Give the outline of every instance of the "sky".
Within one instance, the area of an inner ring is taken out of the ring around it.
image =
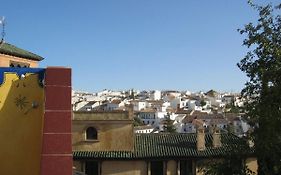
[[[24,0],[1,0],[0,5],[0,16],[6,16],[6,32],[5,41],[12,44],[37,54],[45,58],[40,64],[40,67],[57,66],[72,67],[72,83],[73,89],[91,92],[96,92],[104,89],[119,90],[135,89],[144,90],[173,90],[206,91],[212,89],[223,92],[240,92],[247,80],[245,74],[239,70],[236,64],[241,60],[247,51],[246,47],[241,45],[246,36],[241,35],[236,31],[246,24],[258,20],[257,12],[248,5],[246,0],[78,0]],[[255,0],[256,3],[263,4],[272,2],[277,5],[278,0],[267,1],[263,0]]]

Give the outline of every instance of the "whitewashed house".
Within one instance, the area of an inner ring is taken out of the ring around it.
[[[216,107],[220,107],[221,108],[225,107],[225,103],[223,102],[222,101],[222,95],[219,93],[213,90],[208,91],[205,95],[207,95],[204,97],[210,100],[212,106]]]
[[[175,120],[178,115],[179,114],[171,113],[170,113],[158,111],[154,109],[147,109],[138,112],[137,117],[144,123],[142,124],[148,125],[152,125],[154,128],[159,129],[161,130],[161,126],[160,126],[162,121],[166,120],[166,118],[169,114],[171,120]]]
[[[202,108],[199,101],[197,100],[190,100],[186,103],[188,104],[186,105],[190,111],[191,110],[202,111]]]
[[[174,109],[183,108],[187,106],[189,105],[187,105],[190,100],[189,99],[185,99],[181,97],[178,97],[170,101],[170,106]]]
[[[97,92],[97,96],[105,96],[109,94],[110,92],[110,90],[105,89],[99,92]]]
[[[244,136],[250,128],[250,125],[244,120],[243,119],[241,116],[239,116],[233,120],[233,126],[234,134],[240,137]]]
[[[101,104],[101,102],[97,101],[82,101],[78,103],[77,103],[73,106],[73,110],[76,111],[92,111],[97,109],[95,108],[98,108]]]
[[[112,100],[111,102],[107,102],[105,105],[105,108],[103,108],[107,111],[112,111],[124,106],[125,106],[124,102],[120,100]]]
[[[161,111],[162,112],[166,112],[168,107],[170,107],[170,102],[164,102],[162,105],[160,112]]]
[[[140,100],[145,100],[149,98],[149,93],[146,91],[142,91],[135,97]]]
[[[195,127],[192,123],[192,119],[191,121],[187,121],[186,114],[178,114],[178,115],[175,119],[174,124],[176,128],[178,133],[194,133],[196,132],[196,128]]]
[[[151,133],[155,130],[153,126],[149,125],[144,125],[142,126],[135,126],[134,128],[134,132],[137,133],[145,133],[143,134]]]
[[[224,102],[226,104],[232,104],[234,101],[234,96],[232,95],[224,95],[222,98],[222,102]]]
[[[136,111],[140,111],[146,109],[147,103],[146,101],[140,100],[133,100],[129,102],[131,103],[129,104],[133,105],[133,110]]]
[[[155,127],[157,127],[158,126],[160,121],[158,117],[157,116],[157,111],[155,110],[151,110],[152,109],[148,110],[145,110],[138,112],[137,117],[138,115],[138,118],[142,121],[144,125],[151,125]]]
[[[149,96],[150,100],[161,100],[161,91],[157,90],[153,90],[155,91],[151,91]]]

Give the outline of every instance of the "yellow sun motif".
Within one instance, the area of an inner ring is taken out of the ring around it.
[[[20,108],[22,110],[26,107],[29,102],[27,101],[27,97],[20,95],[19,96],[15,98],[15,102],[16,106]]]

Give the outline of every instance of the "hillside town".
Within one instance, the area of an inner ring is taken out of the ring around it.
[[[186,175],[190,174],[203,175],[205,170],[209,165],[209,161],[226,159],[233,150],[244,150],[238,154],[245,155],[243,160],[252,172],[257,172],[256,157],[252,154],[254,146],[249,144],[247,138],[242,138],[250,129],[244,119],[243,106],[244,100],[238,94],[230,93],[220,93],[213,90],[206,92],[193,93],[188,91],[183,92],[172,90],[161,91],[157,90],[149,91],[139,91],[132,89],[125,91],[104,90],[97,93],[89,93],[73,91],[71,83],[71,68],[56,67],[38,68],[38,64],[43,58],[7,43],[1,43],[0,48],[0,86],[1,93],[0,98],[0,111],[2,131],[1,137],[7,144],[2,145],[0,154],[8,159],[1,166],[5,174],[39,175],[50,175],[136,175]],[[17,169],[9,169],[16,162],[26,162]],[[19,145],[23,149],[18,149]],[[29,157],[28,161],[24,160]],[[10,156],[14,154],[18,156]]]
[[[281,27],[281,2],[255,2],[250,0],[243,3],[236,1],[207,2],[187,1],[173,2],[167,1],[131,2],[123,1],[95,2],[56,2],[55,6],[51,2],[32,3],[4,2],[2,13],[11,17],[8,24],[4,16],[0,16],[0,137],[0,156],[5,160],[0,163],[1,174],[19,175],[281,175]],[[236,72],[232,67],[239,68],[246,76],[247,80]],[[87,92],[82,89],[104,89],[96,92]],[[250,14],[245,5],[259,13]],[[242,35],[242,39],[235,36],[234,31]],[[233,89],[233,91],[219,91],[218,89]],[[200,91],[188,91],[191,89],[205,89]],[[259,17],[255,22],[244,23]],[[241,42],[247,49],[240,49]],[[238,24],[245,25],[237,29]],[[10,33],[7,39],[6,31]]]
[[[189,133],[196,133],[196,128],[199,126],[204,126],[207,130],[211,130],[215,125],[225,132],[230,132],[240,137],[244,137],[250,128],[245,119],[242,109],[243,105],[243,100],[239,93],[221,93],[214,90],[210,90],[206,92],[197,92],[169,90],[161,91],[157,90],[147,91],[141,91],[132,89],[125,91],[114,91],[105,89],[105,90],[95,93],[90,93],[79,91],[72,91],[72,105],[73,111],[133,111],[134,117],[134,133],[153,133],[166,132]]]

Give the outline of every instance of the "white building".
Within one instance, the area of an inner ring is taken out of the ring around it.
[[[146,109],[147,103],[146,101],[134,100],[130,101],[130,102],[133,106],[133,110],[136,111],[140,111]]]
[[[250,125],[244,120],[240,117],[242,116],[239,116],[233,120],[233,124],[234,134],[240,137],[244,136],[249,129],[250,129]]]
[[[170,106],[174,109],[182,108],[186,107],[189,101],[189,99],[184,99],[180,97],[179,97],[177,98],[176,98],[170,101]]]
[[[81,101],[81,102],[73,104],[73,111],[92,111],[97,109],[94,109],[100,106],[101,102],[95,101]]]
[[[189,121],[184,121],[188,119],[184,118],[186,117],[186,114],[178,114],[178,115],[175,119],[175,120],[174,124],[178,133],[195,133],[196,131],[195,125],[192,124],[192,119],[189,123]]]
[[[151,125],[155,127],[157,127],[158,126],[160,121],[158,117],[157,116],[157,111],[155,110],[146,110],[144,111],[140,111],[138,114],[138,118],[142,121],[144,125]]]
[[[150,94],[150,99],[153,100],[161,100],[161,91],[157,90],[153,91],[151,91]]]
[[[148,109],[146,110],[140,111],[137,116],[143,123],[143,124],[147,125],[151,125],[155,128],[157,129],[161,129],[161,125],[160,127],[162,121],[166,120],[166,118],[168,115],[168,113],[166,112],[161,112],[156,110]],[[179,114],[170,113],[169,115],[171,120],[175,120],[178,115]]]
[[[189,110],[193,110],[200,111],[202,110],[202,108],[197,100],[190,100],[188,101],[186,106],[187,106]]]
[[[109,95],[110,91],[110,90],[105,89],[97,93],[97,96],[104,96]]]
[[[120,100],[112,100],[111,102],[107,102],[105,105],[105,108],[103,108],[107,111],[112,111],[124,106],[125,106],[124,102]]]
[[[142,126],[135,126],[134,128],[134,132],[137,133],[145,133],[143,134],[148,133],[152,133],[154,131],[154,127],[150,125],[146,125]]]

